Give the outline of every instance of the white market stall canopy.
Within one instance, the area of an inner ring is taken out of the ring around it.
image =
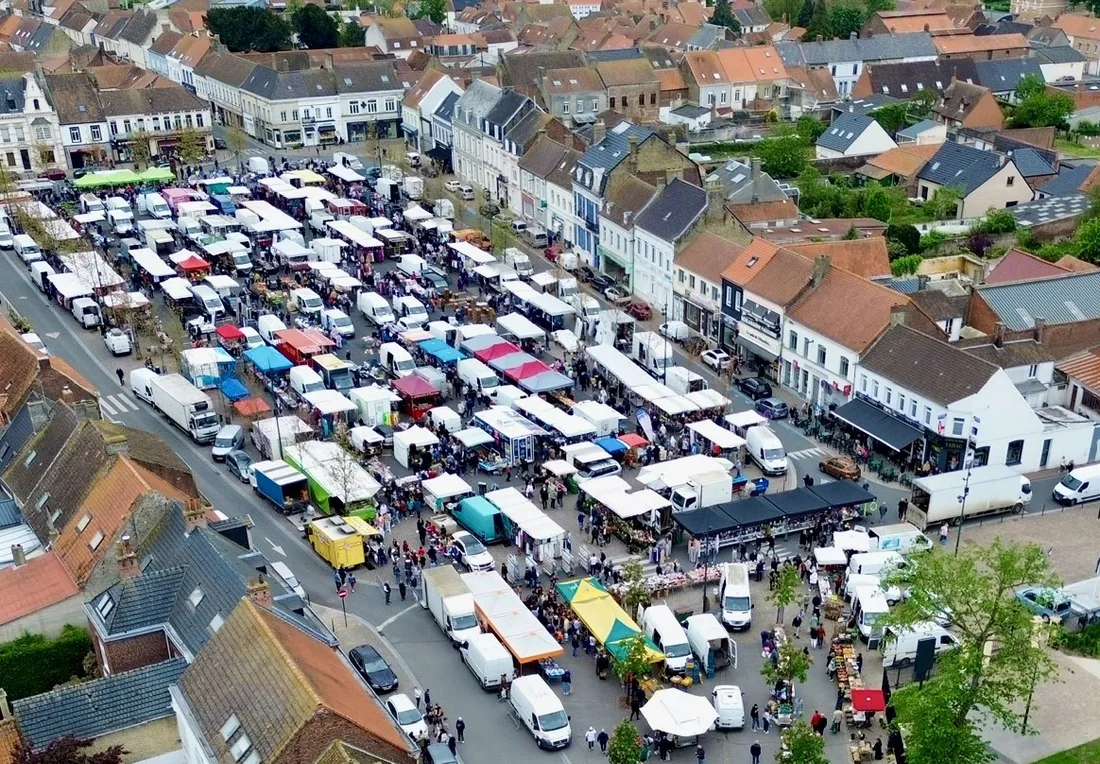
[[[338,391],[325,389],[305,394],[303,397],[310,406],[317,409],[323,415],[328,415],[346,412],[357,412],[357,407],[353,402]]]
[[[125,283],[124,279],[111,267],[101,255],[93,251],[65,253],[58,254],[58,258],[65,268],[79,277],[81,281],[93,289],[108,289],[119,286]]]
[[[427,220],[433,217],[432,214],[419,205],[414,203],[404,210],[402,214],[407,221],[414,222]]]
[[[483,429],[475,427],[471,427],[452,433],[452,437],[458,441],[466,448],[471,448],[493,442],[492,436]]]
[[[243,201],[242,206],[259,216],[262,223],[270,226],[263,230],[284,230],[301,228],[302,224],[266,201],[258,200]]]
[[[740,429],[744,429],[749,427],[768,423],[767,419],[754,410],[749,410],[736,412],[725,415],[724,420],[730,425]]]
[[[545,470],[558,477],[565,477],[578,471],[574,466],[563,460],[555,459],[543,463],[542,466]]]
[[[710,420],[702,420],[688,425],[689,429],[711,443],[724,450],[740,448],[745,445],[746,441],[735,433],[722,427]]]
[[[596,432],[595,428],[591,423],[580,417],[564,412],[545,400],[536,396],[530,396],[514,402],[514,408],[545,426],[553,429],[567,438],[594,436]]]
[[[191,293],[189,287],[189,282],[180,277],[173,277],[161,282],[160,287],[168,297],[174,300],[185,300],[191,298]]]
[[[337,220],[327,222],[329,229],[334,233],[346,238],[349,243],[356,246],[366,248],[371,247],[375,248],[382,247],[383,243],[379,240],[368,234],[348,221]]]
[[[447,498],[472,494],[474,489],[460,476],[450,473],[446,473],[437,477],[424,480],[421,484],[422,489],[438,498]]]
[[[470,260],[478,265],[495,262],[495,258],[492,255],[469,243],[464,241],[459,241],[448,243],[449,247],[458,254]]]
[[[474,417],[507,438],[520,438],[528,436],[544,436],[549,434],[546,430],[536,425],[507,407],[493,406],[488,409],[476,412]]]
[[[561,450],[571,459],[573,463],[583,464],[612,459],[611,455],[602,448],[594,443],[588,442],[565,445]]]
[[[710,409],[712,408],[724,410],[731,402],[728,398],[724,396],[716,390],[709,388],[708,388],[685,394],[684,398],[701,409]]]
[[[497,324],[503,330],[502,335],[511,335],[521,340],[530,339],[541,339],[546,336],[544,331],[524,316],[517,313],[510,313],[497,317]]]
[[[865,532],[851,530],[834,532],[833,537],[833,546],[838,549],[863,553],[869,551],[869,535]]]
[[[818,564],[822,566],[844,566],[848,564],[847,556],[843,550],[835,547],[827,547],[823,548],[814,548],[814,557]]]
[[[141,292],[127,292],[118,291],[109,293],[102,298],[104,306],[111,309],[135,309],[144,307],[149,305],[149,300]]]
[[[328,172],[335,177],[346,182],[352,183],[366,181],[365,177],[356,172],[350,168],[343,165],[338,164],[329,168]]]
[[[165,262],[151,250],[147,248],[130,249],[130,256],[136,264],[149,274],[152,278],[170,278],[175,276],[175,270]]]

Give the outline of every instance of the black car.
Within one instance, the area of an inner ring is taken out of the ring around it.
[[[398,688],[398,680],[394,672],[373,646],[367,645],[361,645],[350,650],[348,656],[351,662],[358,672],[376,693],[389,693]]]
[[[591,282],[595,277],[595,273],[587,266],[580,266],[574,273],[575,277],[579,278],[583,283]]]
[[[214,140],[214,145],[216,150],[227,150],[227,145],[224,139],[215,137]]]
[[[608,275],[603,273],[599,273],[594,275],[591,281],[592,286],[597,290],[602,291],[616,284],[615,279]]]
[[[436,270],[430,268],[420,272],[420,277],[425,286],[429,286],[441,292],[449,288],[449,284],[446,278]]]
[[[363,174],[370,180],[376,180],[382,177],[382,168],[378,166],[373,166],[366,169]]]
[[[252,459],[245,451],[237,449],[229,452],[226,456],[224,461],[230,474],[236,477],[243,482],[247,483],[250,482]]]
[[[742,378],[737,381],[736,385],[737,389],[754,401],[764,398],[769,398],[772,394],[772,389],[769,383],[759,377],[754,378]]]

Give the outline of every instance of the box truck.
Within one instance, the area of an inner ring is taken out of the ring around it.
[[[715,470],[708,472],[690,476],[684,484],[673,490],[670,499],[674,512],[688,511],[717,505],[730,502],[732,498],[732,478],[731,474],[722,470]]]
[[[281,513],[288,514],[304,511],[309,501],[308,480],[304,474],[282,460],[260,461],[252,465],[251,482],[254,492],[269,500]]]
[[[422,574],[420,605],[430,611],[439,626],[451,641],[453,645],[458,646],[474,638],[480,631],[474,607],[474,600],[472,594],[456,569],[449,564],[426,570]]]
[[[181,375],[173,373],[158,376],[150,380],[150,384],[154,406],[178,427],[189,435],[196,443],[203,444],[212,442],[220,428],[220,424],[209,397]]]
[[[962,470],[914,479],[906,519],[922,531],[945,522],[956,524],[967,518],[1009,511],[1019,514],[1029,503],[1033,494],[1030,481],[1006,465],[989,465],[974,468],[970,471]],[[965,490],[965,502],[961,501]]]

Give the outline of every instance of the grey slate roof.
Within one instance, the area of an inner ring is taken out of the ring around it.
[[[922,133],[927,130],[937,127],[939,124],[929,119],[924,119],[911,126],[902,130],[896,134],[900,137],[905,137],[915,139]]]
[[[742,27],[765,26],[772,23],[772,19],[766,10],[760,6],[754,6],[750,8],[740,8],[733,10],[733,15]]]
[[[696,118],[710,113],[711,109],[707,107],[697,106],[687,104],[671,111],[672,113],[686,118]]]
[[[454,108],[460,97],[458,93],[451,92],[447,96],[436,109],[433,115],[433,119],[437,119],[446,125],[452,122]]]
[[[256,66],[241,86],[242,89],[270,100],[296,100],[300,99],[333,96],[337,94],[336,80],[330,70],[318,69],[278,72],[265,66]]]
[[[481,131],[481,122],[496,104],[503,94],[501,89],[483,80],[475,80],[461,95],[456,104],[460,123],[467,124],[466,116],[468,112],[472,121],[468,123],[474,130]]]
[[[572,177],[580,185],[602,195],[608,174],[628,157],[630,137],[635,138],[638,145],[656,132],[650,128],[646,128],[624,121],[607,132],[605,138],[601,142],[586,149],[574,169]]]
[[[392,63],[384,61],[348,65],[337,65],[334,69],[336,91],[340,93],[361,93],[390,91],[402,89],[402,85]]]
[[[177,658],[134,670],[71,686],[64,687],[13,702],[13,710],[23,734],[38,750],[59,737],[71,734],[77,738],[95,738],[173,715],[168,687],[177,682],[187,666],[185,659]]]
[[[688,44],[689,48],[695,48],[704,50],[708,50],[714,48],[718,42],[724,39],[725,28],[708,23],[701,26],[697,32],[688,40]],[[764,8],[753,8],[763,14],[766,19],[763,23],[767,25],[770,21]],[[734,11],[735,15],[739,11]]]
[[[976,76],[976,83],[988,88],[995,93],[1004,93],[1014,91],[1025,76],[1032,75],[1044,79],[1038,60],[1034,58],[1007,58],[985,61],[979,61],[975,62]]]
[[[25,103],[25,80],[21,77],[8,76],[0,78],[0,114],[22,114]]]
[[[1083,193],[1077,193],[1072,195],[1051,197],[1024,203],[1008,209],[1016,220],[1019,227],[1027,228],[1055,221],[1079,217],[1090,208],[1091,202],[1089,196]]]
[[[925,165],[917,177],[942,186],[962,189],[964,196],[981,186],[1000,169],[1000,155],[957,143],[946,142]]]
[[[5,493],[0,495],[0,529],[13,527],[22,524],[23,520],[22,515],[14,499],[9,495]]]
[[[719,178],[725,188],[725,201],[735,204],[776,201],[782,201],[789,198],[768,174],[761,171],[758,178],[754,181],[752,168],[734,160],[729,160],[715,169],[706,179]]]
[[[900,103],[901,99],[883,94],[873,94],[865,98],[834,104],[831,109],[834,121],[840,114],[856,114],[867,115],[885,106]]]
[[[939,54],[927,32],[886,35],[850,40],[813,41],[793,44],[797,50],[797,59],[789,61],[781,49],[780,53],[785,64],[799,63],[812,66],[837,64],[848,62],[902,61],[907,58],[936,58]]]
[[[845,153],[861,134],[874,124],[874,120],[867,116],[858,114],[846,113],[836,118],[818,139],[816,145],[823,148]]]
[[[211,50],[204,56],[195,67],[195,73],[201,76],[208,77],[233,88],[239,88],[251,75],[254,69],[261,68],[255,62],[227,53],[223,53]]]
[[[1055,170],[1037,150],[1029,148],[1018,148],[1009,153],[1022,177],[1030,178],[1055,174]]]
[[[1014,330],[1025,330],[1033,328],[1035,316],[1043,318],[1050,324],[1077,322],[1100,317],[1100,271],[1095,271],[1007,284],[997,284],[978,287],[978,292],[1008,328]]]
[[[1067,45],[1062,45],[1058,46],[1037,46],[1033,47],[1033,54],[1040,59],[1040,63],[1043,63],[1043,59],[1051,63],[1073,63],[1085,61],[1086,57],[1078,51]]]
[[[490,124],[504,129],[529,100],[527,97],[513,91],[507,90],[502,92],[501,96],[485,116],[485,120]]]
[[[137,45],[141,45],[145,43],[157,25],[157,14],[149,11],[137,11],[120,31],[119,38]]]
[[[1039,193],[1051,197],[1072,196],[1080,193],[1080,186],[1096,167],[1088,165],[1070,166],[1063,165],[1056,177],[1048,181],[1037,189]]]
[[[688,232],[697,219],[705,212],[707,205],[707,195],[704,190],[677,177],[656,195],[637,216],[635,225],[661,240],[668,242],[675,242]]]
[[[623,49],[600,51],[589,51],[584,54],[589,63],[593,64],[599,62],[625,60],[642,57],[645,53],[639,48],[628,48]]]
[[[906,99],[911,98],[922,89],[928,89],[941,95],[954,78],[972,83],[976,77],[975,62],[969,58],[903,63],[875,64],[865,69],[873,93]]]
[[[886,330],[860,360],[860,365],[913,392],[936,403],[948,405],[978,393],[994,374],[999,370],[997,366],[962,351],[949,344],[902,325],[897,325]]]

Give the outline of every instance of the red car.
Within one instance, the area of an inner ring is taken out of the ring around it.
[[[66,179],[66,171],[59,168],[50,168],[38,174],[39,178],[47,179],[53,181],[58,181]]]
[[[649,320],[652,316],[652,308],[646,303],[639,301],[635,301],[630,303],[625,311],[638,320]]]

